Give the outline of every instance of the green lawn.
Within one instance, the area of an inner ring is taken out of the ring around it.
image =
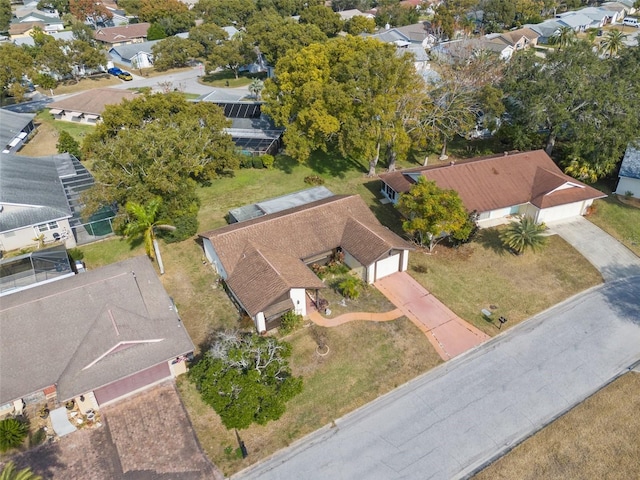
[[[640,256],[640,202],[634,202],[634,205],[628,205],[619,200],[617,196],[612,194],[609,185],[601,183],[595,186],[609,195],[607,198],[595,201],[593,207],[593,213],[587,217],[592,222],[617,239],[626,246]]]
[[[49,126],[56,130],[57,132],[66,131],[74,137],[78,142],[82,143],[84,136],[95,131],[95,127],[92,125],[61,121],[56,121],[49,111],[45,109],[39,112],[36,116],[35,121]]]
[[[239,74],[238,78],[236,78],[233,72],[229,70],[223,70],[221,71],[206,75],[200,78],[199,82],[205,85],[217,87],[224,87],[235,88],[247,86],[251,83],[254,78],[259,78],[264,80],[266,74],[255,74],[243,72]]]

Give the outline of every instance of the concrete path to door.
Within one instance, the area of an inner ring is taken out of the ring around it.
[[[460,318],[436,298],[406,272],[399,272],[378,280],[374,285],[415,324],[425,333],[442,358],[448,360],[481,344],[491,337]]]
[[[640,274],[640,258],[618,241],[607,233],[583,217],[577,217],[568,221],[551,222],[547,225],[552,233],[556,233],[571,245],[599,270],[605,281],[609,281]]]
[[[449,480],[468,477],[597,391],[640,361],[640,275],[606,283],[574,297],[508,330],[466,354],[453,359],[304,438],[260,463],[231,477],[238,480],[327,479],[343,480],[352,479],[382,480],[409,479]]]

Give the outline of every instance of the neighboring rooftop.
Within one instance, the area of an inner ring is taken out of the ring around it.
[[[4,109],[0,109],[0,151],[9,145],[16,137],[22,133],[26,126],[30,124],[36,116],[33,114],[27,114],[17,113]]]
[[[230,223],[242,222],[248,220],[269,214],[275,213],[333,196],[333,193],[323,186],[318,186],[267,200],[249,205],[230,210],[229,213]]]
[[[585,200],[606,197],[603,193],[563,173],[543,150],[534,151],[497,156],[477,158],[450,164],[419,167],[380,175],[381,179],[399,193],[407,192],[420,176],[433,181],[441,188],[456,190],[468,211],[484,212],[529,203],[539,208],[545,208]]]
[[[178,316],[174,305],[158,278],[148,258],[140,256],[3,297],[0,306],[2,321],[2,333],[0,340],[0,405],[56,384],[59,402],[62,402],[181,355],[192,352],[194,347]]]
[[[87,91],[78,94],[49,104],[45,107],[53,110],[52,112],[70,111],[101,116],[107,105],[116,105],[121,103],[125,100],[133,100],[137,96],[136,92],[118,89],[101,88]]]
[[[120,57],[126,60],[130,60],[136,55],[140,52],[143,52],[151,54],[152,52],[152,47],[161,40],[153,40],[151,41],[141,42],[122,45],[111,47],[111,49],[116,51]]]
[[[619,176],[637,179],[640,179],[640,147],[636,147],[629,145],[625,153],[620,169]]]
[[[130,42],[146,38],[150,23],[138,23],[114,27],[99,28],[94,33],[94,38],[99,41],[110,44],[117,43],[123,43]]]

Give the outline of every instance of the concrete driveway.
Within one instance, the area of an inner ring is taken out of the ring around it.
[[[488,335],[461,319],[429,292],[406,272],[399,272],[378,280],[374,285],[415,324],[425,333],[432,344],[444,360],[448,360],[477,346],[489,339]]]
[[[640,258],[610,235],[583,217],[577,217],[569,221],[555,222],[547,224],[551,232],[559,235],[579,252],[600,271],[605,281],[609,281],[624,277],[640,274]]]
[[[597,391],[640,359],[640,275],[607,283],[576,296],[535,317],[512,328],[465,355],[459,356],[305,438],[261,463],[234,476],[239,479],[365,479],[369,480],[465,478]]]
[[[125,479],[146,480],[178,479],[183,480],[222,480],[223,476],[209,461],[201,450],[173,382],[167,382],[101,410],[103,425],[95,429],[82,429],[66,436],[55,443],[44,445],[19,456],[14,459],[19,468],[29,467],[44,479],[87,480]]]

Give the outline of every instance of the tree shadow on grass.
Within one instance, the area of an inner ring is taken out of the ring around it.
[[[327,174],[333,177],[340,178],[344,178],[347,171],[352,170],[360,171],[366,174],[366,170],[361,163],[351,158],[346,158],[342,156],[337,152],[331,150],[327,153],[320,151],[314,152],[306,162],[309,167],[315,172],[319,174]]]
[[[402,217],[392,203],[388,203],[384,204],[379,201],[383,198],[380,188],[381,182],[378,180],[372,180],[363,184],[367,188],[377,200],[370,208],[380,223],[401,237],[406,238],[405,234],[402,227]]]
[[[291,157],[284,154],[280,154],[276,156],[274,163],[274,168],[275,168],[287,174],[291,174],[296,166],[301,165],[298,161]]]
[[[480,244],[487,248],[492,250],[500,256],[504,256],[508,254],[511,254],[508,250],[503,244],[499,237],[499,230],[496,228],[486,228],[479,230],[477,235],[475,241]]]

